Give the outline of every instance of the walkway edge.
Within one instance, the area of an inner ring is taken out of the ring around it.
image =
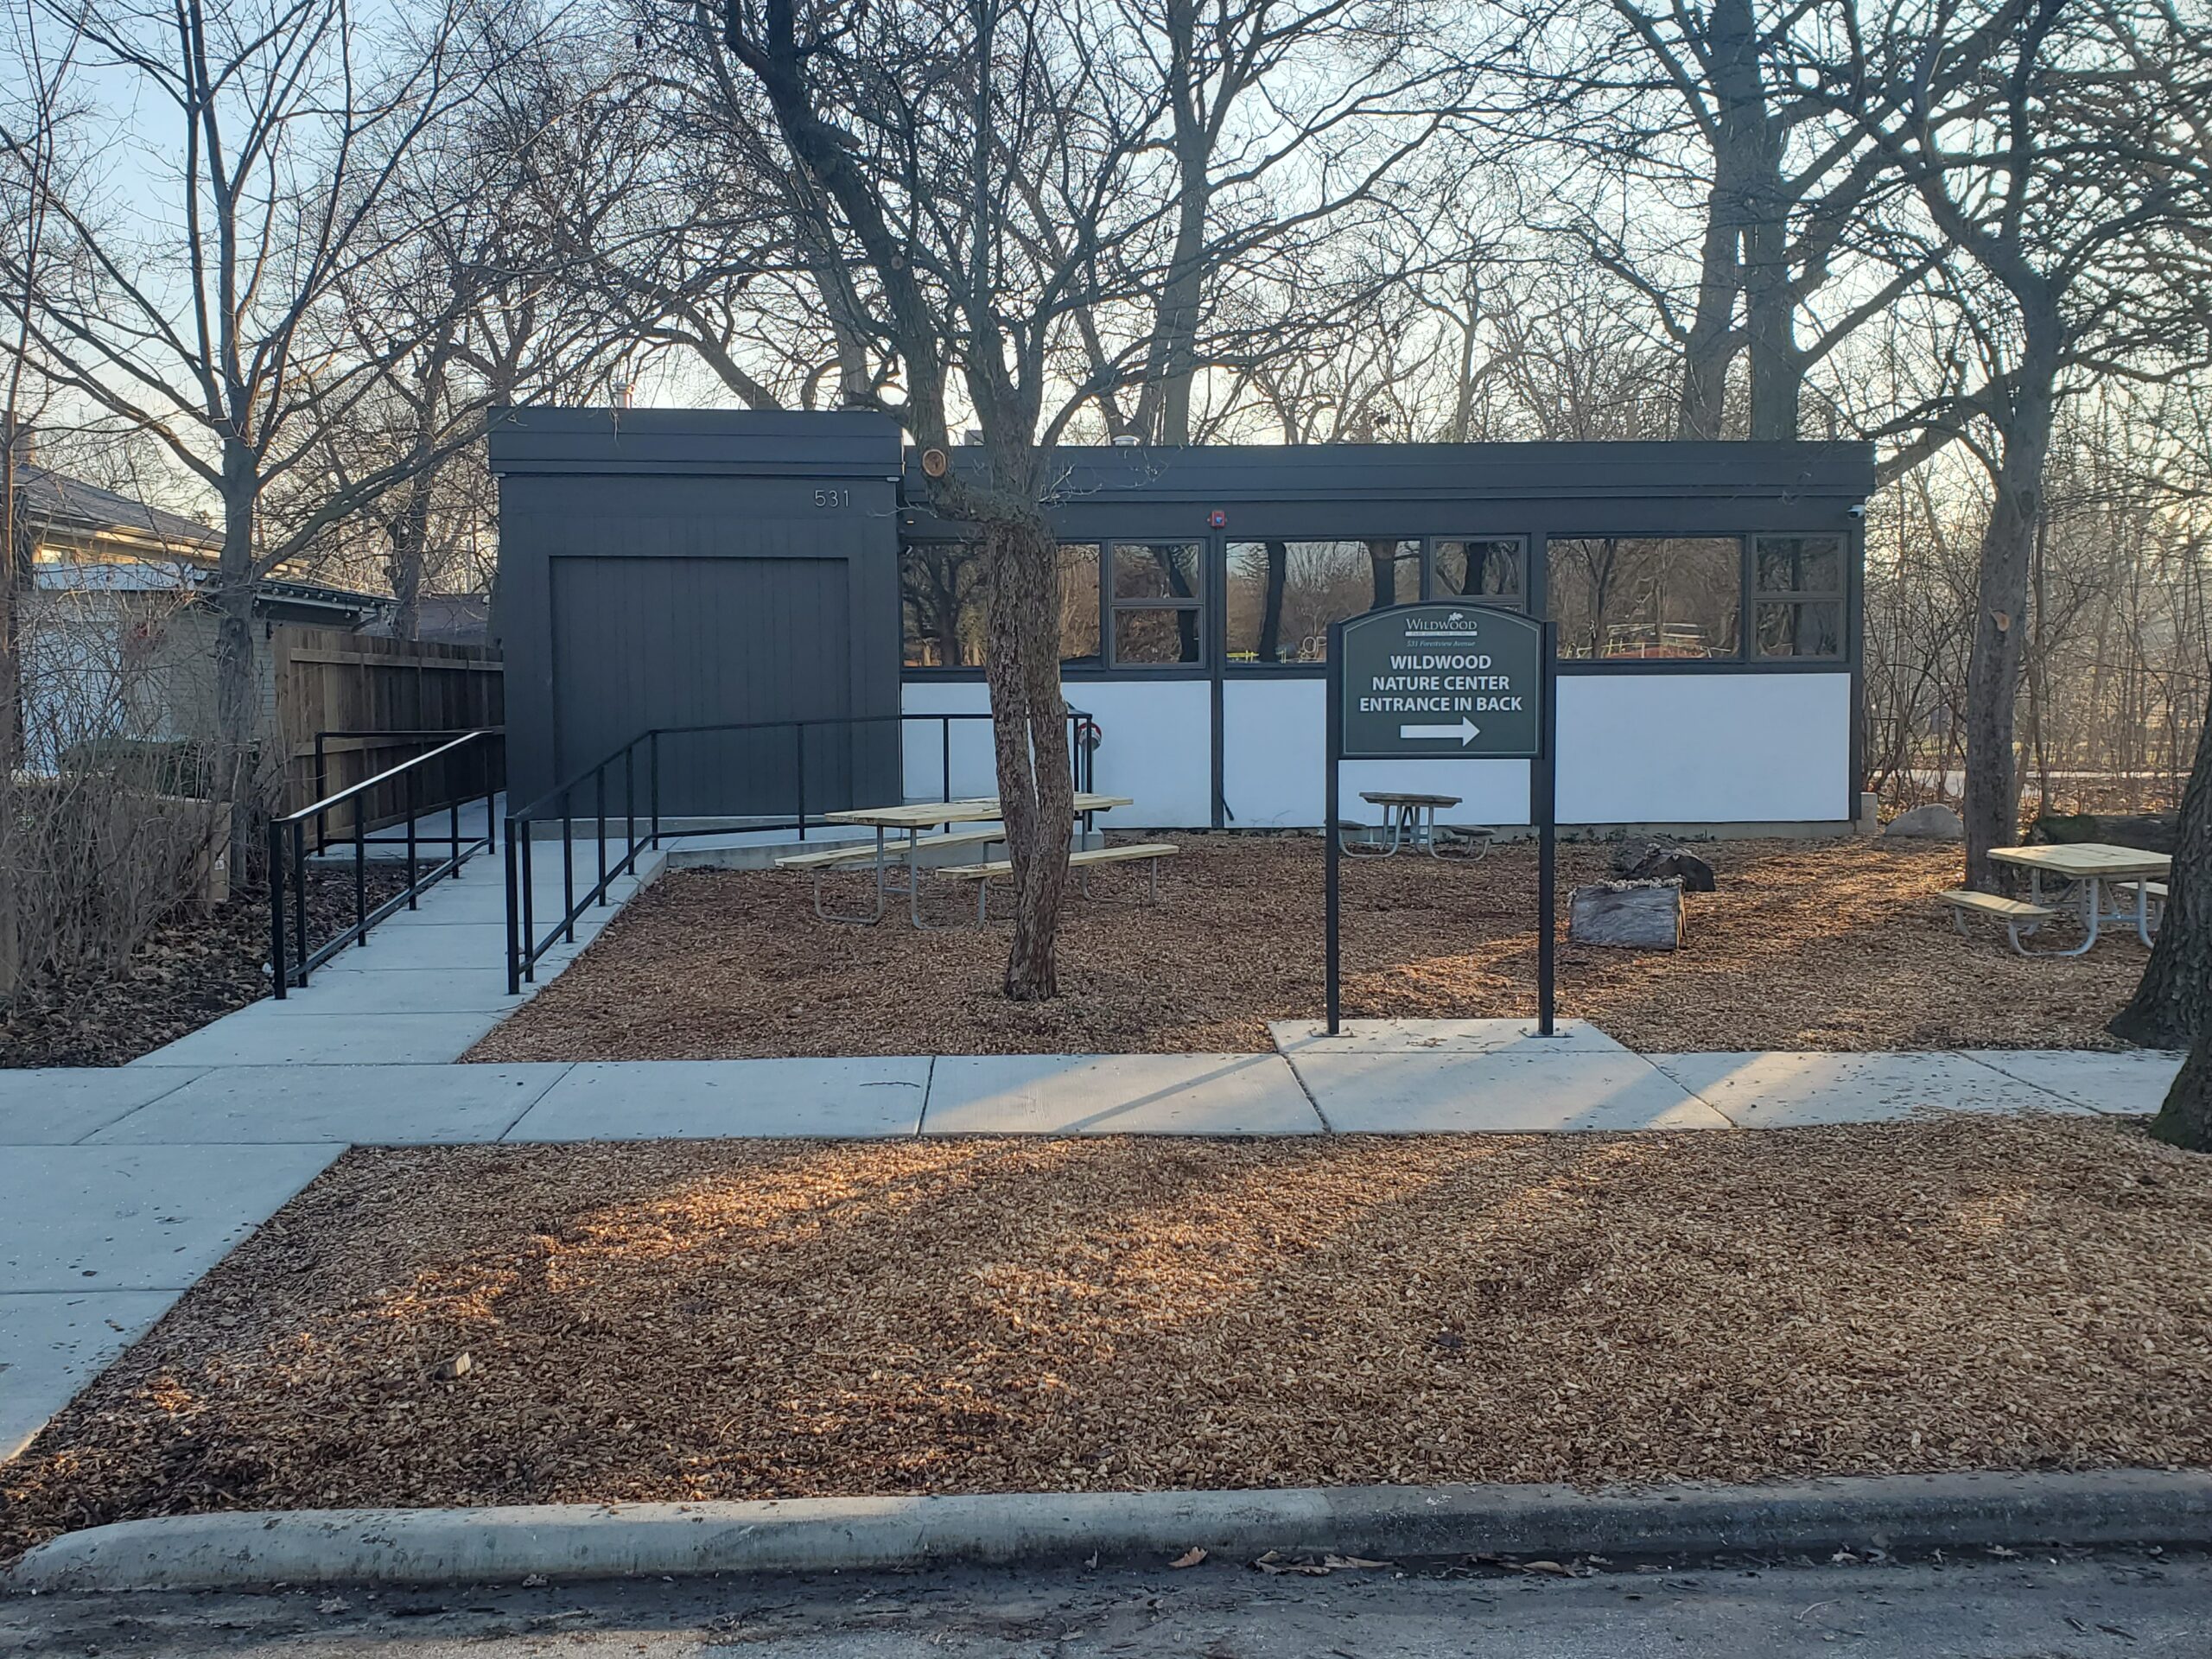
[[[279,1582],[417,1585],[685,1574],[804,1573],[987,1565],[1067,1566],[1097,1559],[1162,1562],[1195,1545],[1236,1562],[1275,1549],[1292,1555],[1329,1552],[1389,1560],[1496,1554],[1535,1558],[1825,1554],[1845,1546],[1910,1552],[2045,1545],[2212,1547],[2212,1471],[2124,1471],[2075,1474],[1991,1474],[1847,1478],[1750,1487],[1686,1486],[1586,1493],[1556,1486],[1471,1485],[1107,1494],[1040,1494],[425,1510],[251,1512],[131,1521],[70,1533],[30,1550],[0,1580],[14,1592],[233,1589]]]

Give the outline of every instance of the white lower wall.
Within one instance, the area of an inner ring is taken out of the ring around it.
[[[1095,787],[1103,793],[1130,796],[1136,804],[1112,814],[1112,828],[1203,828],[1211,824],[1211,690],[1205,680],[1084,682],[1069,689],[1069,702],[1093,716],[1103,734],[1095,758]],[[988,723],[976,720],[951,725],[951,792],[955,797],[995,795],[997,791],[995,760]],[[903,733],[906,789],[909,799],[938,799],[945,791],[942,729],[935,721],[908,720]],[[979,682],[915,682],[904,686],[903,709],[908,715],[988,710],[988,690]]]
[[[1847,819],[1853,815],[1855,785],[1850,777],[1851,683],[1848,673],[1562,676],[1557,680],[1559,746],[1558,816],[1561,823],[1736,823]]]
[[[1842,673],[1566,675],[1558,678],[1559,817],[1561,823],[1713,823],[1839,820],[1852,816],[1850,677]],[[1096,787],[1137,801],[1113,817],[1116,828],[1192,828],[1211,823],[1211,690],[1205,680],[1085,681],[1070,688],[1071,702],[1094,715],[1104,735],[1096,756]],[[1224,683],[1223,794],[1232,828],[1314,827],[1322,820],[1325,681],[1255,678]],[[1373,822],[1360,791],[1393,789],[1459,795],[1463,804],[1443,815],[1447,822],[1515,825],[1529,822],[1528,765],[1521,761],[1346,762],[1341,781],[1342,812],[1349,822]],[[952,795],[996,792],[988,728],[978,720],[952,726]],[[934,723],[910,721],[904,734],[907,796],[931,799],[944,793],[943,748]],[[904,687],[907,714],[987,711],[988,696],[981,683],[916,682]]]
[[[1325,816],[1325,682],[1319,679],[1226,681],[1224,701],[1224,796],[1232,828],[1313,827]],[[1529,821],[1528,766],[1524,761],[1347,761],[1340,779],[1340,816],[1349,823],[1376,822],[1376,810],[1360,799],[1361,791],[1402,791],[1459,795],[1463,804],[1443,815],[1446,823],[1517,824]]]

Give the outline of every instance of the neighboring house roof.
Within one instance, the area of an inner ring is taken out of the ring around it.
[[[219,549],[222,532],[200,521],[148,505],[128,496],[33,464],[18,464],[15,480],[24,515],[44,529],[100,539],[126,542],[140,549],[162,550],[188,556]]]
[[[419,641],[465,645],[483,645],[489,641],[490,599],[485,594],[432,593],[419,595],[416,638]],[[378,633],[389,632],[389,617],[381,624],[372,624],[365,632]]]
[[[136,594],[183,594],[197,599],[214,585],[216,572],[183,561],[141,560],[47,562],[34,566],[35,586],[54,592]],[[272,575],[255,582],[256,609],[272,619],[354,627],[390,610],[391,599]]]

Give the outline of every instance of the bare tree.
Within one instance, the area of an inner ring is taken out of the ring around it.
[[[76,33],[73,51],[114,90],[113,107],[149,151],[149,213],[111,214],[97,189],[48,197],[49,229],[71,280],[26,287],[19,266],[0,271],[18,322],[58,388],[138,431],[155,435],[220,503],[224,537],[214,594],[221,614],[217,658],[221,784],[233,804],[233,868],[248,858],[257,719],[252,609],[257,578],[305,552],[321,532],[405,477],[417,458],[405,457],[345,483],[279,535],[268,534],[259,512],[270,486],[317,454],[317,438],[377,388],[405,341],[365,358],[340,346],[345,332],[331,316],[347,276],[385,253],[390,232],[373,230],[410,149],[469,95],[481,72],[459,13],[432,14],[417,31],[369,42],[347,0],[92,0],[54,13]],[[35,131],[0,126],[0,149],[19,162],[36,153]]]
[[[896,411],[923,451],[934,507],[983,546],[991,592],[985,664],[994,715],[998,779],[1018,896],[1005,988],[1017,1000],[1057,993],[1056,934],[1071,824],[1071,773],[1060,686],[1057,547],[1045,506],[1056,484],[1052,450],[1080,410],[1146,377],[1144,344],[1173,277],[1265,239],[1251,223],[1214,230],[1197,256],[1172,233],[1183,202],[1178,173],[1160,159],[1175,124],[1172,79],[1149,71],[1124,19],[1066,0],[916,0],[870,7],[730,0],[728,35],[804,188],[795,198],[809,239],[839,248],[866,279],[867,330],[896,361],[900,397],[875,399]],[[1304,201],[1276,207],[1268,222],[1280,234],[1370,194],[1409,134],[1351,162],[1351,183],[1325,169]],[[981,439],[974,467],[949,464],[952,431],[970,417]],[[1099,352],[1083,338],[1082,320],[1110,324],[1124,345]]]
[[[1981,537],[1965,722],[1967,882],[1986,888],[1998,879],[1987,854],[2018,836],[2015,728],[2029,601],[2029,575],[2054,421],[2063,397],[2103,376],[2173,377],[2206,361],[2204,224],[2212,220],[2212,160],[2201,140],[2212,128],[2211,40],[2157,0],[1935,0],[1877,9],[1835,0],[1822,30],[1794,66],[1802,94],[1853,120],[1964,266],[1957,289],[1989,377],[1960,404],[1986,429],[1992,503]],[[2196,134],[2196,144],[2177,150],[2176,134]]]

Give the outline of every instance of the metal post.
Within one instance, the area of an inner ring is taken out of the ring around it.
[[[1540,718],[1542,755],[1531,769],[1532,815],[1535,817],[1539,833],[1538,958],[1538,1036],[1547,1039],[1554,1035],[1555,995],[1555,878],[1556,710],[1555,700],[1556,623],[1547,620],[1542,626],[1541,681],[1542,703]]]
[[[629,874],[636,874],[635,744],[634,741],[624,749],[625,781],[626,862]]]
[[[307,823],[302,819],[292,823],[296,909],[294,922],[299,963],[299,982],[303,988],[308,982],[309,924],[307,899],[306,839]]]
[[[566,810],[569,806],[568,791],[564,789],[563,825],[563,920],[566,942],[575,943],[574,914],[575,908],[574,895],[573,842],[573,824],[571,814]]]
[[[360,833],[358,818],[353,838],[354,894],[356,905],[356,947],[365,945],[366,941],[365,862],[365,842]]]
[[[315,738],[315,794],[317,801],[327,797],[326,734],[318,731]],[[316,844],[318,854],[327,847],[327,813],[319,811],[316,816]]]
[[[411,768],[404,773],[406,783],[404,793],[404,808],[407,817],[406,849],[408,889],[408,907],[411,912],[418,908],[416,884],[417,876],[416,772]]]
[[[1340,756],[1342,746],[1343,623],[1330,624],[1327,649],[1325,761],[1325,931],[1326,1032],[1332,1037],[1338,1034],[1340,1024],[1340,855],[1338,826]]]
[[[507,994],[511,996],[518,995],[520,988],[520,969],[518,937],[519,911],[518,906],[517,844],[513,827],[511,823],[505,849],[504,871],[505,895]]]
[[[449,803],[449,825],[451,845],[451,874],[454,879],[459,879],[461,874],[460,810],[460,796],[456,793]]]
[[[534,891],[535,884],[534,840],[530,822],[518,823],[511,818],[508,829],[510,850],[515,850],[518,833],[520,839],[519,855],[522,859],[523,978],[534,983],[534,966],[538,950],[534,928]]]
[[[798,800],[798,836],[804,842],[806,836],[804,738],[804,722],[796,722],[794,726],[795,736],[797,797]]]
[[[655,728],[650,734],[649,760],[649,799],[652,846],[655,851],[659,849],[661,836],[660,828],[660,792],[659,729]]]
[[[270,887],[270,946],[273,995],[279,1001],[287,996],[287,972],[285,965],[285,930],[283,858],[283,831],[281,823],[273,820],[268,824],[266,853]]]
[[[943,798],[948,804],[952,798],[950,785],[950,721],[949,715],[940,715],[942,767]]]
[[[608,876],[606,832],[606,768],[603,762],[594,772],[598,874],[597,894],[599,903],[605,906]]]

